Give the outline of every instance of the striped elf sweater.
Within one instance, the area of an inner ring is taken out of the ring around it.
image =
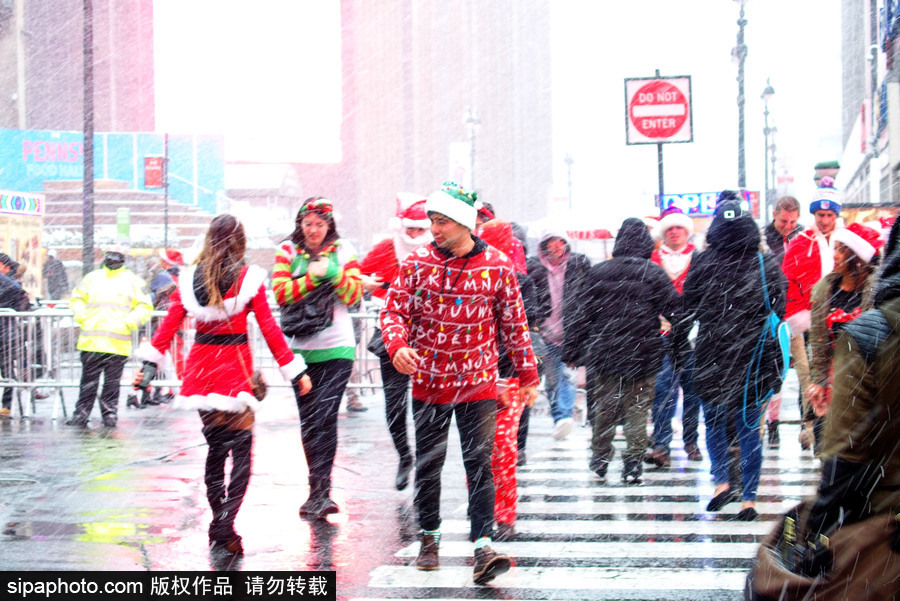
[[[538,376],[523,304],[514,269],[506,255],[475,237],[475,248],[465,257],[455,257],[430,243],[413,252],[401,264],[398,276],[389,289],[386,306],[379,316],[386,346],[391,356],[402,347],[413,347],[423,359],[413,377],[413,398],[432,403],[466,402],[497,398],[496,390],[498,349],[497,341],[498,331],[520,377],[521,387],[538,385]]]
[[[341,239],[321,250],[318,256],[327,256],[331,263],[324,279],[308,274],[308,264],[316,259],[304,249],[299,249],[290,239],[284,242],[277,248],[273,271],[272,286],[276,301],[281,306],[293,304],[319,285],[332,285],[340,302],[335,304],[335,311],[332,325],[313,335],[302,339],[289,339],[290,346],[301,354],[307,363],[323,362],[334,359],[355,359],[356,342],[351,318],[347,307],[356,303],[362,298],[363,291],[355,251],[349,242]]]

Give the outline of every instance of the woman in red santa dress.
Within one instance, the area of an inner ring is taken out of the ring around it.
[[[392,238],[387,238],[377,243],[360,263],[360,270],[363,288],[371,294],[373,302],[383,309],[388,288],[397,276],[400,261],[416,249],[432,240],[429,229],[431,224],[424,210],[425,197],[412,203],[398,214],[401,227]],[[390,434],[400,459],[395,485],[398,490],[407,488],[414,461],[413,454],[408,441],[407,426],[409,376],[398,372],[394,367],[388,355],[379,356],[385,402],[385,413]]]
[[[261,267],[245,264],[246,238],[243,227],[235,217],[223,213],[212,220],[197,261],[182,272],[178,288],[172,295],[169,310],[150,342],[142,344],[137,356],[146,362],[135,378],[136,387],[146,375],[151,379],[164,364],[165,355],[186,317],[190,316],[196,319],[196,335],[187,359],[182,387],[176,401],[180,406],[198,409],[203,425],[202,431],[209,446],[204,475],[208,499],[213,515],[209,528],[210,550],[238,554],[243,553],[242,538],[235,533],[234,523],[248,485],[251,471],[252,429],[259,402],[252,392],[253,361],[247,334],[248,315],[253,311],[260,330],[283,375],[305,394],[311,387],[304,360],[292,352],[270,310],[264,285],[267,274]],[[225,463],[230,452],[232,459],[232,467],[227,488],[225,482]]]

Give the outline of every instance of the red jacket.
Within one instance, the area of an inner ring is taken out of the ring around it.
[[[823,269],[822,260],[815,230],[809,229],[795,236],[789,244],[785,253],[782,265],[782,269],[788,281],[785,319],[790,318],[803,312],[809,312],[811,305],[811,297],[812,289],[819,280],[830,272],[833,265],[833,260],[828,261],[832,264],[827,270]],[[806,328],[800,328],[796,333],[800,333]]]
[[[395,249],[393,240],[388,238],[378,242],[359,264],[360,273],[364,275],[375,275],[388,285],[397,277],[399,263]],[[370,294],[374,297],[384,300],[387,295],[387,286],[375,290]]]
[[[269,308],[264,286],[266,272],[258,266],[244,267],[237,281],[225,295],[223,309],[213,306],[200,306],[193,289],[195,265],[184,270],[177,290],[172,295],[168,312],[149,344],[143,343],[137,354],[139,358],[151,361],[162,367],[165,351],[169,349],[173,338],[189,315],[196,319],[195,341],[187,358],[183,381],[178,400],[181,406],[200,409],[240,412],[248,408],[255,409],[258,402],[251,393],[250,378],[254,369],[251,350],[247,342],[218,344],[228,336],[233,337],[247,334],[247,320],[251,310],[255,315],[259,328],[285,379],[290,381],[307,369],[303,359],[291,351]]]
[[[520,386],[536,386],[539,381],[524,308],[514,269],[506,255],[475,237],[475,248],[463,258],[448,255],[431,243],[420,248],[405,259],[388,293],[387,304],[379,317],[386,347],[391,357],[402,347],[413,347],[422,358],[418,369],[412,376],[414,398],[431,403],[469,402],[497,398],[498,332],[520,378]]]

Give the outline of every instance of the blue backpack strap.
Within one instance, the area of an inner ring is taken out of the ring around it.
[[[864,313],[858,318],[847,325],[844,329],[857,343],[867,363],[873,362],[880,346],[892,333],[893,329],[882,311],[877,308]]]

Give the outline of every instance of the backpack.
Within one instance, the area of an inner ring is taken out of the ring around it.
[[[790,363],[790,352],[791,332],[788,323],[772,310],[769,298],[763,257],[762,253],[757,253],[761,276],[763,296],[767,313],[755,347],[745,376],[743,400],[743,420],[748,428],[755,429],[759,427],[759,423],[751,424],[747,423],[746,414],[747,403],[751,400],[758,406],[766,404],[774,394],[777,386],[786,378]],[[774,373],[777,381],[765,381],[770,379],[765,377],[770,373]]]

